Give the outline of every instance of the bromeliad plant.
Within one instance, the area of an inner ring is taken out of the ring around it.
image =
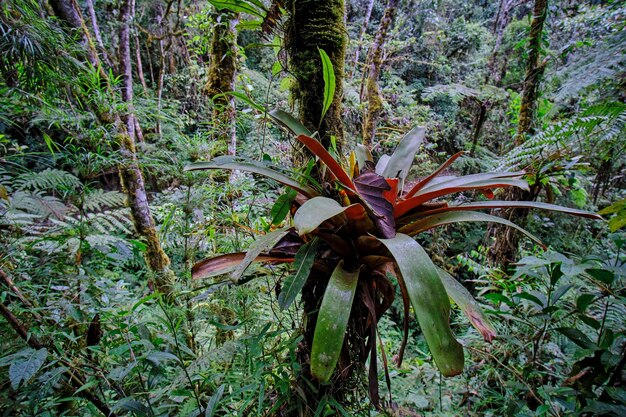
[[[351,154],[348,169],[344,169],[317,140],[307,134],[299,134],[296,139],[324,164],[326,180],[320,185],[307,182],[306,177],[268,164],[235,157],[219,157],[211,161],[193,164],[187,169],[236,169],[264,175],[289,187],[292,191],[280,197],[272,210],[273,224],[281,223],[290,210],[294,213],[292,224],[264,235],[253,244],[247,253],[228,254],[201,261],[193,267],[193,278],[204,278],[230,272],[233,280],[239,281],[246,268],[254,261],[273,263],[295,262],[295,274],[284,280],[278,300],[281,308],[288,308],[301,292],[312,340],[310,355],[310,373],[323,384],[329,382],[335,371],[340,380],[356,359],[364,363],[370,355],[370,394],[373,404],[378,405],[377,363],[376,346],[378,320],[392,304],[395,292],[394,285],[399,286],[404,308],[404,337],[396,357],[401,362],[408,335],[409,313],[412,306],[435,363],[444,376],[453,376],[462,372],[464,361],[463,349],[452,333],[449,323],[450,297],[459,307],[487,342],[495,337],[494,329],[469,292],[444,270],[436,266],[414,236],[435,227],[460,222],[494,222],[513,227],[539,243],[529,232],[504,219],[477,211],[486,209],[516,207],[545,209],[591,218],[599,218],[596,214],[544,203],[517,201],[483,201],[452,205],[441,198],[464,191],[479,190],[488,197],[493,197],[492,189],[504,187],[529,188],[521,172],[491,172],[458,177],[441,175],[462,153],[455,154],[432,174],[407,187],[406,178],[416,153],[423,142],[424,128],[416,127],[403,138],[391,156],[384,155],[375,165],[368,150],[361,147]],[[382,359],[387,363],[381,344]]]

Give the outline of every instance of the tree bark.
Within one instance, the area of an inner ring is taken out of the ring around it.
[[[113,67],[107,51],[104,45],[101,35],[94,6],[92,0],[86,0],[85,4],[86,3],[90,18],[93,32],[97,43],[102,55],[104,61],[108,67]]]
[[[208,73],[208,80],[205,90],[213,103],[213,118],[215,125],[214,140],[224,142],[227,155],[236,155],[236,111],[234,97],[223,93],[234,91],[237,72],[237,59],[238,55],[237,42],[237,31],[236,26],[239,21],[239,14],[224,10],[219,12],[219,21],[214,25],[211,46],[210,63]]]
[[[362,144],[370,148],[375,138],[377,126],[382,113],[383,99],[378,86],[378,80],[383,63],[382,54],[388,31],[394,19],[399,0],[388,0],[388,2],[373,43],[368,54],[368,77],[366,83],[366,94],[367,108],[364,116],[363,137]]]
[[[519,146],[525,142],[527,136],[533,132],[534,115],[538,96],[538,89],[547,61],[541,59],[541,39],[548,9],[548,0],[535,0],[529,36],[528,55],[520,109],[518,126],[514,140],[514,145]],[[510,228],[499,227],[496,231],[494,244],[491,253],[491,258],[495,263],[506,267],[513,261],[517,254],[519,243],[519,234]],[[538,191],[537,187],[532,187],[530,192],[511,187],[505,194],[504,199],[512,201],[519,200],[530,200],[536,198]],[[508,209],[502,211],[501,216],[515,223],[523,223],[528,213],[528,209]]]
[[[286,26],[285,42],[289,60],[290,71],[295,76],[296,84],[292,90],[292,95],[299,106],[299,120],[312,132],[317,131],[322,144],[328,148],[331,143],[331,136],[335,136],[338,150],[342,148],[344,138],[341,103],[343,92],[343,86],[346,38],[346,31],[343,18],[345,11],[343,0],[292,0],[287,4],[290,14]],[[324,50],[332,62],[336,83],[336,87],[332,104],[320,123],[323,108],[324,83],[320,56],[318,48]]]

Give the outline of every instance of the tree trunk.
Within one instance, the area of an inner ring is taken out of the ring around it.
[[[354,76],[357,67],[359,63],[360,51],[361,51],[363,39],[369,25],[369,23],[374,4],[374,0],[368,0],[368,4],[364,18],[364,21],[360,31],[359,36],[357,43],[357,47],[354,55],[353,64],[348,77],[350,80]]]
[[[548,0],[535,0],[529,36],[528,55],[520,109],[518,128],[514,140],[515,146],[519,146],[525,142],[527,136],[533,132],[534,113],[538,96],[538,87],[546,65],[546,60],[541,61],[541,39],[548,8]],[[513,261],[517,253],[520,236],[509,228],[499,227],[496,231],[494,245],[491,252],[491,258],[497,264],[506,266]],[[504,199],[512,201],[517,200],[528,200],[537,196],[538,189],[527,192],[520,189],[511,187],[505,194]],[[529,210],[519,209],[503,210],[501,216],[515,223],[523,223]]]
[[[342,120],[341,101],[343,93],[343,86],[346,39],[346,31],[343,18],[345,11],[343,0],[292,0],[288,3],[289,17],[286,26],[285,40],[290,70],[298,84],[292,88],[292,95],[299,106],[299,120],[312,132],[317,131],[322,144],[328,148],[331,143],[331,136],[335,136],[338,150],[342,147],[344,136]],[[336,83],[336,88],[332,103],[324,118],[320,121],[323,108],[324,84],[321,60],[318,48],[324,50],[332,62]]]
[[[214,26],[211,47],[210,63],[208,73],[208,80],[205,90],[213,103],[214,139],[225,144],[226,154],[231,155],[236,155],[236,110],[233,96],[223,94],[234,91],[237,72],[237,59],[238,55],[237,42],[237,31],[236,26],[239,21],[239,14],[224,10],[219,12],[220,20]]]
[[[125,0],[122,4],[120,16],[121,25],[119,35],[120,72],[122,77],[122,100],[127,103],[127,109],[122,115],[111,109],[118,142],[119,150],[123,162],[119,167],[120,177],[123,189],[126,195],[137,234],[144,239],[147,246],[145,254],[146,262],[149,270],[154,275],[153,284],[158,290],[167,295],[171,294],[175,276],[169,268],[169,259],[162,249],[149,207],[142,174],[137,162],[135,146],[135,130],[134,115],[132,111],[132,71],[130,55],[130,23],[132,19],[132,9],[130,0]],[[80,30],[86,46],[88,59],[94,60],[93,65],[102,69],[100,62],[87,28],[74,0],[49,0],[53,10],[59,11],[58,17],[74,30]],[[96,111],[97,118],[104,124],[110,124],[111,115],[101,111]],[[103,81],[110,90],[111,85],[106,72],[101,69],[100,73]]]
[[[90,18],[93,32],[97,43],[102,55],[104,61],[108,67],[112,67],[112,64],[105,47],[101,35],[98,24],[94,6],[92,0],[86,0],[86,3]]]
[[[495,38],[494,46],[488,64],[488,70],[486,78],[486,83],[491,83],[495,85],[500,85],[503,73],[501,69],[502,65],[498,65],[499,52],[505,30],[512,18],[513,10],[523,4],[527,3],[529,0],[501,0],[499,5],[498,12],[494,21],[494,24],[492,32]]]
[[[378,79],[383,63],[382,57],[384,44],[386,40],[388,31],[393,21],[399,0],[388,0],[388,2],[373,43],[368,54],[368,77],[366,83],[366,93],[367,109],[364,116],[363,137],[362,144],[370,148],[375,138],[377,126],[382,112],[383,100],[378,84]]]
[[[155,225],[149,206],[142,173],[137,161],[135,145],[136,136],[135,121],[133,110],[133,84],[130,43],[130,26],[134,13],[131,0],[124,0],[120,9],[119,53],[120,73],[122,80],[122,100],[127,104],[126,111],[120,117],[126,129],[119,133],[119,144],[124,163],[119,169],[122,186],[127,198],[127,202],[131,210],[134,225],[137,233],[145,239],[146,246],[146,259],[149,269],[154,275],[153,281],[156,289],[167,296],[173,292],[174,274],[169,268],[170,260],[162,249]]]

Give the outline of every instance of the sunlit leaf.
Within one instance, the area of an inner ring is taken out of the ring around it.
[[[437,366],[444,376],[452,376],[457,375],[463,370],[464,356],[463,349],[452,334],[449,323],[450,304],[447,293],[442,283],[437,270],[430,258],[421,246],[409,236],[400,233],[391,239],[379,239],[391,253],[398,266],[407,289],[410,300],[427,343]]]
[[[352,272],[346,271],[343,267],[343,261],[340,261],[331,276],[325,291],[318,315],[313,340],[311,355],[311,374],[322,383],[327,383],[330,379],[338,361],[342,348],[344,339],[357,286],[359,273],[358,269]]]

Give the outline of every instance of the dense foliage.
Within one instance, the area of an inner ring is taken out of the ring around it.
[[[271,416],[416,416],[423,415],[618,416],[626,414],[626,243],[625,140],[626,127],[625,6],[619,0],[545,2],[545,23],[532,14],[543,1],[278,1],[10,0],[0,3],[0,411],[2,415]],[[510,219],[526,230],[509,250],[516,258],[500,264],[495,244],[509,235]],[[323,28],[325,12],[346,23],[346,46],[339,30]],[[365,120],[377,120],[370,147],[362,146]],[[299,10],[314,10],[295,31]],[[318,315],[340,327],[315,326]],[[464,210],[491,209],[490,214]]]

